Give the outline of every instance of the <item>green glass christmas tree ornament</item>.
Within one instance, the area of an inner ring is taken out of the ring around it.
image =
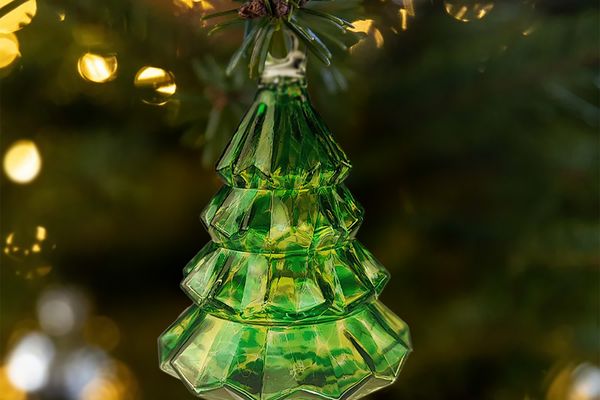
[[[217,170],[226,184],[203,211],[202,218],[213,240],[185,267],[182,288],[194,302],[159,338],[160,368],[183,382],[193,394],[209,400],[358,399],[394,382],[411,350],[408,326],[377,299],[390,275],[355,238],[363,217],[363,210],[343,183],[352,165],[308,100],[304,74],[304,55],[295,49],[283,60],[270,60],[267,64],[255,99],[217,165]]]

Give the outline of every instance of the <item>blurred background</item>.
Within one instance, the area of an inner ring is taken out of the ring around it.
[[[411,326],[415,349],[397,383],[370,399],[493,399],[600,400],[599,150],[600,92],[598,2],[581,0],[366,1],[362,10],[347,12],[364,38],[327,70],[311,59],[309,69],[310,89],[314,103],[355,165],[347,184],[367,212],[358,237],[393,274],[381,299]],[[3,159],[1,190],[0,400],[183,400],[191,397],[181,383],[158,371],[156,338],[190,302],[179,288],[183,267],[209,239],[197,216],[221,185],[212,167],[257,89],[242,67],[229,78],[222,73],[243,32],[235,29],[209,37],[201,15],[226,7],[219,0],[0,0],[0,148]]]

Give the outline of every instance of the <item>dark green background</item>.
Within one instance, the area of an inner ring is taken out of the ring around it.
[[[388,26],[398,8],[372,0],[366,6],[386,39],[384,48],[339,58],[338,66],[349,73],[349,87],[346,92],[328,93],[319,77],[311,77],[313,100],[355,166],[347,184],[366,210],[366,220],[357,236],[393,274],[381,299],[411,326],[415,350],[396,385],[371,397],[375,399],[555,399],[545,393],[560,370],[586,362],[599,364],[599,244],[598,138],[600,94],[598,6],[583,0],[539,0],[535,7],[521,1],[499,1],[486,18],[465,24],[447,16],[440,1],[417,2],[417,13],[406,32],[392,33]],[[1,260],[0,357],[8,354],[7,340],[18,322],[35,316],[35,299],[45,287],[55,284],[80,286],[95,304],[94,312],[111,317],[121,329],[121,342],[111,355],[125,362],[137,377],[142,400],[182,400],[190,397],[182,385],[158,370],[155,339],[190,302],[178,288],[183,266],[209,239],[197,216],[221,185],[210,165],[240,116],[228,109],[216,138],[208,141],[202,136],[211,105],[208,95],[212,83],[194,74],[194,62],[205,62],[210,55],[223,66],[239,41],[239,31],[207,38],[195,14],[177,13],[167,0],[60,0],[41,3],[33,23],[18,33],[23,58],[1,80],[1,151],[18,138],[31,138],[39,145],[45,165],[39,178],[23,187],[2,178],[1,233],[24,232],[41,223],[57,249],[46,252],[54,268],[47,277],[25,281],[14,272],[36,262]],[[131,80],[142,65],[162,66],[175,74],[179,90],[173,101],[162,107],[145,105]],[[86,51],[116,52],[120,71],[117,80],[101,85],[82,81],[76,70],[77,58]],[[231,103],[247,106],[255,86],[250,82],[227,95]],[[63,9],[68,17],[61,24],[55,14]],[[85,33],[96,32],[97,40],[84,39]],[[534,26],[528,37],[521,33]]]

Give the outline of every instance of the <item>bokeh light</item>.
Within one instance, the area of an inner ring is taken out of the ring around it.
[[[350,48],[350,53],[355,53],[360,50],[364,48],[373,47],[378,48],[382,48],[384,44],[384,38],[381,32],[375,25],[375,21],[371,19],[360,19],[352,22],[353,28],[350,28],[350,31],[365,34],[364,38]]]
[[[37,309],[38,319],[43,330],[50,335],[55,336],[64,336],[74,332],[83,322],[87,313],[87,303],[85,297],[77,291],[66,289],[59,288],[46,290],[38,299]]]
[[[11,353],[8,360],[8,377],[11,383],[17,388],[27,392],[34,392],[44,387],[49,380],[50,366],[53,360],[55,352],[54,346],[49,338],[39,333],[31,333],[23,338]]]
[[[56,368],[61,370],[63,385],[68,398],[78,399],[85,387],[91,382],[97,379],[103,375],[104,371],[109,365],[109,358],[102,350],[90,347],[82,347],[64,356],[64,361]]]
[[[12,144],[6,152],[4,157],[3,164],[4,170],[9,179],[16,183],[22,184],[26,184],[34,180],[38,175],[42,166],[42,159],[37,146],[32,140],[19,140]]]
[[[522,35],[525,36],[529,36],[533,34],[537,28],[537,26],[535,25],[531,25],[522,31]]]
[[[37,12],[37,7],[36,0],[27,0],[23,1],[15,0],[0,0],[0,8],[7,7],[10,11],[0,17],[0,32],[5,33],[9,33],[14,32],[29,24]],[[14,4],[17,6],[13,8]]]
[[[108,369],[107,367],[98,378],[90,382],[82,391],[79,400],[135,400],[138,396],[137,382],[129,368],[124,364],[113,359]]]
[[[600,399],[600,368],[590,363],[582,363],[580,364],[571,363],[561,368],[553,375],[546,394],[546,400],[596,400]]]
[[[0,69],[10,66],[20,55],[19,47],[19,43],[17,37],[12,33],[0,33]]]
[[[39,326],[38,322],[34,319],[30,318],[26,318],[17,322],[12,330],[8,336],[6,343],[6,348],[11,348],[15,347],[18,342],[20,342],[23,337],[32,332],[39,330]]]
[[[172,73],[161,68],[150,66],[145,66],[138,71],[134,79],[134,85],[142,91],[142,99],[145,103],[155,105],[164,105],[175,93],[177,89],[174,76]]]
[[[398,16],[400,24],[400,29],[403,31],[408,31],[409,26],[408,22],[410,17],[415,17],[416,15],[415,9],[414,0],[402,0],[398,2],[401,4],[401,5],[398,11]],[[392,29],[396,32],[395,28]]]
[[[47,231],[45,227],[41,226],[37,226],[35,229],[34,236],[29,240],[23,240],[20,234],[13,232],[9,233],[4,240],[3,249],[3,253],[14,259],[22,260],[30,255],[40,253],[42,250],[42,246],[47,237]]]
[[[470,21],[482,19],[487,16],[494,7],[494,1],[451,0],[445,0],[444,5],[445,11],[451,16],[457,20],[463,22],[470,22]]]
[[[13,385],[9,379],[8,372],[6,367],[2,367],[0,370],[0,398],[3,400],[26,400],[26,393]]]
[[[569,392],[569,396],[568,400],[596,400],[600,399],[600,368],[588,363],[584,363],[575,368],[572,374],[572,384]]]
[[[88,52],[82,55],[79,59],[77,64],[78,72],[82,78],[88,81],[98,83],[102,83],[110,81],[116,78],[116,74],[118,69],[118,61],[116,55],[109,55],[105,56]]]
[[[176,6],[180,8],[192,10],[211,11],[215,9],[214,5],[210,1],[206,0],[173,0],[173,2]]]
[[[46,228],[42,226],[37,226],[34,228],[20,229],[9,233],[5,236],[1,244],[2,248],[2,256],[7,258],[3,260],[3,265],[9,265],[13,267],[16,275],[28,279],[33,279],[42,277],[47,275],[52,269],[48,259],[51,252],[55,249],[54,245],[48,242]]]
[[[120,333],[116,323],[107,317],[99,316],[88,318],[90,306],[87,296],[77,288],[56,286],[45,290],[38,298],[37,309],[40,331],[36,322],[32,320],[23,320],[15,328],[8,343],[13,349],[9,355],[4,376],[0,376],[0,400],[23,400],[27,398],[26,394],[34,392],[36,396],[75,400],[92,399],[111,400],[136,400],[138,396],[137,380],[125,364],[112,358],[108,352],[119,343]],[[46,232],[42,230],[38,232],[39,239],[45,239]],[[5,392],[11,393],[11,397],[4,397]],[[79,329],[85,324],[85,330]],[[0,367],[0,375],[4,371]]]

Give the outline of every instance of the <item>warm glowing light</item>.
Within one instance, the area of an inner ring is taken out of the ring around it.
[[[35,143],[30,140],[19,140],[11,145],[5,154],[3,165],[6,174],[14,183],[24,184],[28,183],[35,179],[41,170],[42,160],[38,149]]]
[[[150,66],[145,66],[139,70],[134,79],[134,83],[136,87],[144,91],[143,101],[149,104],[160,105],[165,104],[168,99],[176,93],[177,88],[174,75],[172,73],[161,68]]]
[[[537,28],[533,25],[523,31],[522,34],[524,36],[530,36],[536,29]]]
[[[2,400],[26,400],[26,393],[12,385],[12,384],[9,380],[6,367],[2,367],[0,370],[0,392],[2,395]]]
[[[6,238],[5,240],[5,244],[8,245],[12,245],[13,243],[14,237],[14,233],[9,233]]]
[[[400,27],[402,31],[408,31],[408,23],[409,17],[415,17],[416,13],[415,14],[415,9],[414,0],[397,0],[396,3],[401,3],[401,7],[398,11],[398,15],[400,22]],[[392,29],[393,32],[398,33],[397,29],[394,26]]]
[[[211,11],[215,9],[211,2],[206,0],[173,0],[174,4],[179,7],[189,9],[193,9],[198,8],[204,11]]]
[[[104,83],[113,80],[116,76],[118,65],[117,57],[114,55],[104,56],[92,53],[86,53],[79,58],[77,66],[80,76],[86,80],[97,83]]]
[[[570,363],[555,372],[549,384],[545,398],[547,400],[596,400],[600,398],[600,368],[590,363],[574,364],[576,363]]]
[[[167,75],[167,73],[164,69],[160,68],[152,67],[143,67],[138,73],[135,78],[135,85],[142,85],[153,84],[157,81],[164,80]]]
[[[482,19],[489,14],[489,13],[494,7],[494,3],[491,1],[453,0],[445,0],[444,5],[446,12],[455,19],[464,22],[468,22],[477,19]]]
[[[110,371],[110,361],[106,353],[99,349],[88,347],[83,347],[75,351],[70,353],[65,359],[63,363],[64,378],[64,386],[68,399],[74,399],[79,398],[87,385],[91,382],[102,377],[106,370]]]
[[[414,0],[403,0],[402,3],[402,9],[405,9],[408,15],[412,17],[413,17],[416,15],[415,11]]]
[[[108,379],[104,378],[100,378],[94,380],[87,385],[82,391],[81,400],[119,400],[123,399],[121,394],[123,390],[121,386],[118,382],[114,382]]]
[[[174,83],[166,85],[162,86],[161,86],[156,89],[157,92],[168,96],[172,96],[176,91],[176,84]]]
[[[353,27],[350,31],[368,34],[370,32],[374,25],[374,21],[369,19],[365,20],[357,20],[352,23]]]
[[[65,11],[59,11],[57,14],[58,18],[60,22],[64,22],[66,18],[66,14]]]
[[[575,368],[572,374],[572,384],[569,393],[568,400],[596,400],[600,398],[600,368],[597,367],[588,363],[584,363]]]
[[[101,376],[93,380],[84,387],[79,397],[79,400],[135,400],[137,397],[137,384],[130,370],[123,364],[117,361],[112,361],[110,368],[107,368]]]
[[[20,55],[19,47],[19,43],[17,38],[14,34],[10,33],[0,33],[0,68],[4,68],[12,64]]]
[[[42,241],[46,239],[47,235],[47,231],[45,227],[41,226],[37,226],[36,229],[36,238],[38,241]]]
[[[2,253],[7,256],[6,262],[14,268],[16,275],[20,276],[26,279],[33,279],[45,276],[52,271],[52,267],[48,263],[46,259],[47,254],[56,247],[48,244],[46,227],[41,226],[37,226],[33,229],[26,229],[8,233],[1,244],[2,248]]]
[[[40,265],[30,270],[26,271],[18,271],[17,275],[22,275],[25,279],[30,280],[36,279],[37,278],[41,278],[49,274],[52,270],[52,266],[47,264],[45,265]]]
[[[54,347],[51,341],[45,336],[38,333],[33,333],[24,337],[9,356],[7,373],[10,381],[15,387],[24,391],[29,392],[37,391],[46,385],[49,377],[49,373],[50,365],[54,356]]]
[[[21,3],[4,15],[0,16],[0,32],[5,33],[11,33],[19,30],[30,23],[37,11],[37,7],[36,0],[27,0],[23,1],[15,0],[0,0],[0,8],[7,7]]]
[[[409,16],[407,9],[402,8],[399,10],[399,14],[401,22],[401,28],[404,32],[405,31],[408,29],[408,14]]]
[[[374,43],[375,47],[379,48],[383,47],[384,43],[384,38],[380,30],[376,28],[373,20],[369,19],[363,20],[357,20],[352,22],[353,28],[350,29],[352,32],[363,33],[367,35],[365,39],[361,40],[361,41],[350,48],[350,52],[352,53],[356,52],[359,48],[363,47],[367,40]]]

